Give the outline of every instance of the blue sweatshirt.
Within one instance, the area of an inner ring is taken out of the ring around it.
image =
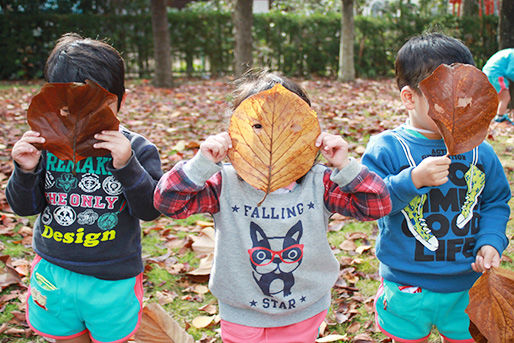
[[[380,262],[380,274],[384,279],[406,285],[418,286],[436,292],[455,292],[469,289],[480,275],[472,270],[471,263],[475,261],[477,250],[484,245],[491,245],[501,254],[508,244],[505,232],[510,210],[508,203],[511,193],[502,165],[490,144],[484,142],[477,148],[469,152],[450,157],[452,161],[449,172],[449,181],[439,187],[423,187],[419,190],[414,186],[411,176],[414,165],[418,165],[425,157],[445,155],[447,151],[443,140],[430,140],[413,134],[402,126],[393,130],[389,130],[371,138],[362,160],[363,164],[383,178],[390,193],[393,208],[389,215],[378,220],[379,234],[376,244],[376,254]],[[414,237],[409,228],[405,211],[416,196],[423,200],[421,204],[422,215],[428,228],[437,239],[438,247],[431,250]],[[475,198],[468,191],[468,178],[478,184],[480,180],[479,176],[486,179],[482,189],[475,189]],[[472,211],[467,222],[461,220],[465,203],[471,206]],[[470,171],[475,171],[475,178],[469,178]]]
[[[142,272],[140,220],[152,220],[158,217],[159,213],[153,206],[153,192],[162,173],[160,160],[157,148],[142,136],[121,128],[123,134],[130,140],[132,148],[132,156],[123,168],[113,169],[111,156],[89,157],[80,161],[74,166],[72,161],[62,161],[48,151],[43,151],[39,164],[34,172],[26,173],[16,165],[7,185],[6,194],[7,199],[14,212],[23,216],[40,214],[34,224],[33,247],[36,253],[46,260],[71,271],[104,279],[113,280],[123,279],[135,276]]]

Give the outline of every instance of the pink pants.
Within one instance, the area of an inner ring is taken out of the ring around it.
[[[250,327],[221,320],[221,336],[224,343],[314,343],[318,335],[318,330],[328,311],[326,310],[314,316],[301,322],[285,326],[279,327],[262,328],[258,327]]]

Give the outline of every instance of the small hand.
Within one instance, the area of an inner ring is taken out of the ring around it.
[[[27,172],[31,172],[35,170],[39,161],[42,152],[34,147],[33,143],[38,143],[42,144],[45,142],[45,138],[40,136],[39,132],[32,131],[28,131],[23,134],[20,140],[17,141],[13,147],[11,154],[13,159],[21,168],[23,170]]]
[[[113,166],[115,169],[119,169],[125,166],[128,162],[132,155],[132,150],[130,141],[119,131],[102,131],[101,133],[95,134],[95,138],[102,142],[95,143],[93,146],[96,149],[105,149],[110,151],[113,159]]]
[[[344,168],[349,163],[348,152],[348,145],[341,136],[337,135],[330,134],[326,132],[322,132],[318,137],[316,141],[315,145],[320,148],[321,153],[330,164],[336,168],[340,170]]]
[[[414,184],[418,189],[427,186],[439,186],[447,182],[449,173],[449,168],[451,161],[447,155],[443,156],[433,156],[425,158],[421,163],[412,170],[411,177]]]
[[[483,273],[490,269],[492,267],[499,267],[500,263],[500,256],[497,250],[493,247],[489,245],[483,245],[479,250],[477,254],[475,262],[471,265],[473,270],[476,272]]]
[[[227,132],[223,132],[216,135],[207,137],[205,141],[200,144],[200,152],[207,158],[215,163],[221,162],[226,156],[229,149],[232,148],[232,142],[230,137]]]

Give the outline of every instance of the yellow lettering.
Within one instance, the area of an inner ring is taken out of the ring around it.
[[[98,238],[100,237],[101,233],[90,233],[85,236],[85,240],[84,245],[86,247],[93,247],[97,245],[98,245],[99,241]]]
[[[61,242],[67,244],[73,243],[77,244],[81,244],[85,247],[94,247],[98,245],[102,241],[110,241],[116,239],[116,232],[114,229],[107,231],[95,233],[84,234],[84,228],[77,229],[75,233],[69,232],[64,233],[59,231],[56,231],[49,226],[44,224],[44,229],[41,236],[48,239],[53,239],[57,242]]]
[[[116,231],[114,230],[110,230],[108,231],[104,231],[102,237],[101,241],[103,241],[114,240],[116,235]]]
[[[44,225],[44,230],[42,234],[42,237],[47,238],[52,238],[53,234],[53,229],[47,225]]]
[[[75,235],[76,234],[72,233],[69,232],[64,234],[64,239],[61,241],[64,243],[73,243],[73,242]]]
[[[63,236],[62,232],[56,231],[55,231],[53,236],[54,240],[59,242],[61,241]]]
[[[83,243],[84,229],[85,228],[80,228],[78,229],[77,230],[77,231],[75,243]]]

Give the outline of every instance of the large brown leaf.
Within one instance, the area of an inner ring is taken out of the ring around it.
[[[229,150],[228,156],[239,175],[249,184],[267,194],[287,185],[305,175],[312,166],[318,151],[315,142],[320,133],[320,128],[317,116],[307,103],[298,96],[277,83],[272,89],[261,92],[246,99],[236,108],[230,120],[229,133],[231,137],[233,148]]]
[[[475,283],[469,292],[470,300],[466,312],[469,316],[471,321],[470,332],[475,340],[479,342],[501,343],[506,342],[514,342],[514,272],[503,268],[493,268],[481,276]]]
[[[28,109],[27,120],[32,130],[39,132],[47,141],[37,148],[48,150],[62,160],[71,160],[76,162],[89,156],[102,156],[108,154],[107,150],[93,148],[93,144],[99,142],[93,136],[103,130],[118,130],[119,121],[111,108],[117,105],[117,96],[109,92],[100,86],[86,79],[86,83],[46,83],[38,94],[34,96]]]
[[[498,104],[498,98],[497,93],[483,72],[471,65],[455,63],[450,66],[442,63],[431,75],[420,82],[419,87],[427,99],[429,106],[429,115],[435,122],[445,142],[449,155],[455,155],[469,151],[480,144],[486,137],[489,125],[496,112]]]

